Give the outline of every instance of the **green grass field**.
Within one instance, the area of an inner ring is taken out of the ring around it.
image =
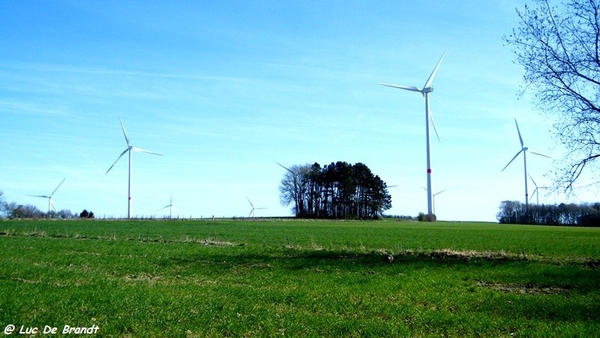
[[[600,229],[441,222],[435,223],[400,222],[390,220],[366,222],[273,220],[155,221],[0,221],[0,330],[14,325],[17,330],[38,327],[38,337],[45,326],[58,328],[59,334],[64,327],[97,327],[101,336],[162,336],[166,337],[277,336],[339,337],[356,336],[476,336],[503,337],[596,336],[600,330]]]

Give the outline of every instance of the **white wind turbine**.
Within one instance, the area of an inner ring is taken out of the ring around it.
[[[523,152],[524,164],[524,171],[525,191],[525,196],[526,210],[528,210],[528,179],[527,168],[526,155],[529,148],[524,146],[524,144],[518,125],[516,118],[515,122],[518,133],[520,144],[522,148],[511,160],[502,170],[502,172]],[[531,151],[529,151],[532,154],[548,158],[550,157],[542,154]]]
[[[51,209],[53,208],[56,212],[56,210],[55,206],[52,200],[52,197],[54,194],[63,183],[66,179],[65,177],[60,183],[54,190],[50,195],[29,195],[33,197],[47,198],[48,200],[48,217],[50,218]]]
[[[430,86],[432,82],[440,64],[444,58],[445,52],[444,52],[422,89],[412,86],[397,85],[393,84],[379,83],[380,85],[411,91],[418,92],[422,94],[425,100],[426,130],[426,150],[427,172],[427,188],[428,210],[428,214],[433,214],[433,201],[432,182],[431,155],[430,144],[429,121],[430,121],[434,128],[434,130],[439,142],[439,136],[437,132],[437,128],[435,126],[434,120],[429,108],[429,93],[433,92],[433,87]]]
[[[254,207],[254,206],[251,201],[250,201],[248,197],[247,198],[247,199],[250,204],[252,209],[251,210],[248,217],[254,217],[255,210],[263,209],[267,209],[263,207]]]
[[[433,212],[435,215],[435,197],[440,194],[446,191],[448,189],[445,189],[440,191],[436,193],[435,192],[432,196],[433,200]],[[425,190],[428,190],[424,187],[421,187]]]
[[[127,148],[121,153],[117,159],[106,172],[106,174],[108,173],[124,154],[128,152],[129,158],[129,162],[128,185],[128,213],[127,217],[131,219],[131,203],[132,199],[131,195],[132,167],[132,151],[141,152],[161,156],[163,155],[132,146],[127,135],[122,121],[119,116],[119,119],[125,139],[127,144]]]
[[[530,199],[534,197],[533,196],[534,194],[536,197],[536,204],[539,205],[539,188],[531,175],[529,173],[529,177],[532,181],[535,187],[535,188]]]
[[[173,204],[173,190],[172,192],[169,204],[157,210],[156,212],[163,210],[167,208],[169,208],[169,218],[172,218],[172,212],[174,208],[176,209]]]

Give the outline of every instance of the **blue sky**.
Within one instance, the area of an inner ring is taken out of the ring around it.
[[[514,121],[517,117],[526,146],[554,160],[528,155],[528,169],[540,187],[552,184],[549,175],[564,153],[551,136],[552,120],[532,109],[531,92],[519,97],[522,70],[501,38],[518,24],[515,8],[523,6],[521,1],[430,1],[426,2],[372,1],[0,1],[0,111],[3,145],[0,149],[0,187],[6,200],[48,209],[46,200],[28,195],[50,194],[63,178],[67,179],[53,197],[57,209],[92,210],[97,216],[118,217],[127,215],[127,157],[122,158],[107,175],[106,171],[126,147],[119,121],[121,117],[133,146],[160,153],[162,157],[139,153],[133,155],[133,216],[162,216],[173,192],[173,203],[181,217],[246,216],[250,212],[249,198],[258,208],[256,216],[290,216],[289,208],[280,205],[278,186],[285,172],[275,162],[287,165],[334,161],[363,162],[392,187],[392,208],[387,214],[412,215],[426,211],[425,116],[421,94],[379,86],[378,81],[422,87],[444,50],[447,54],[436,75],[430,100],[441,142],[432,139],[433,192],[447,190],[436,197],[436,212],[441,220],[494,220],[501,200],[524,200],[522,159],[500,172],[520,148]],[[596,191],[579,191],[577,195],[540,194],[540,203],[594,201]]]

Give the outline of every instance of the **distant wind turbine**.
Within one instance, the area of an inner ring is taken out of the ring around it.
[[[173,193],[172,191],[170,201],[168,205],[164,206],[164,207],[157,210],[156,212],[163,210],[167,208],[169,208],[169,218],[172,218],[172,212],[174,208],[173,201]]]
[[[54,190],[50,195],[29,195],[33,197],[47,198],[48,200],[48,217],[50,218],[51,209],[53,209],[56,211],[55,205],[54,204],[52,200],[52,197],[54,194],[63,183],[66,179],[65,177],[60,183]]]
[[[433,203],[432,180],[431,158],[429,125],[431,120],[433,127],[439,142],[439,136],[435,125],[434,120],[429,108],[429,93],[433,92],[433,88],[431,85],[439,66],[443,59],[445,54],[445,52],[436,65],[422,89],[412,86],[397,85],[393,84],[379,83],[380,85],[411,91],[418,92],[422,94],[425,100],[426,126],[426,150],[427,172],[427,184],[428,214],[433,214]]]
[[[127,146],[127,148],[121,153],[117,159],[106,172],[106,175],[110,171],[123,155],[128,152],[129,158],[129,162],[128,185],[128,213],[127,217],[131,219],[131,203],[132,199],[131,194],[132,170],[132,151],[141,152],[161,156],[163,155],[132,146],[128,137],[121,119],[120,120],[120,116],[119,119]]]
[[[435,192],[432,196],[433,200],[433,212],[435,215],[435,197],[440,194],[446,191],[448,189],[445,189],[440,191],[436,193]],[[428,190],[424,187],[421,187],[425,190]]]
[[[521,149],[511,160],[502,170],[502,172],[523,152],[524,164],[524,171],[525,191],[525,197],[526,209],[528,209],[528,179],[527,168],[526,155],[529,148],[524,146],[524,144],[518,125],[516,118],[515,122],[518,133],[519,138],[521,147]],[[550,157],[542,154],[531,151],[529,151],[532,154],[548,158]]]
[[[263,207],[254,207],[254,206],[251,201],[250,201],[248,197],[247,198],[247,199],[250,204],[252,209],[251,210],[248,217],[254,217],[255,210],[263,209],[267,209]]]
[[[535,187],[535,188],[530,199],[534,196],[532,195],[536,195],[536,204],[539,205],[539,188],[531,175],[529,175],[529,177],[532,181]]]

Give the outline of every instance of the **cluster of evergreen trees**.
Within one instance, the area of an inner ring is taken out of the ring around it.
[[[351,164],[344,162],[337,162],[322,166],[318,163],[302,165],[296,165],[289,168],[284,167],[287,171],[280,185],[280,197],[282,205],[286,206],[293,205],[293,211],[298,218],[354,219],[372,219],[379,218],[384,211],[391,208],[391,197],[388,192],[386,183],[377,176],[373,174],[367,166],[361,163]]]
[[[497,218],[500,223],[515,224],[563,225],[582,226],[600,226],[600,203],[566,204],[562,203],[558,205],[529,205],[528,207],[523,203],[516,201],[503,201],[500,206],[500,210],[497,215]]]

